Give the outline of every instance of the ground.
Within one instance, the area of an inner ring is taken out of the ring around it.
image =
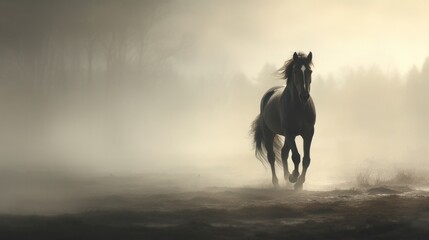
[[[110,192],[106,191],[72,201],[69,205],[80,206],[79,210],[70,208],[64,213],[54,211],[47,214],[22,212],[18,213],[3,213],[0,217],[0,239],[184,239],[357,239],[427,239],[429,235],[429,192],[405,186],[373,186],[365,188],[351,188],[344,190],[316,191],[297,191],[282,188],[276,189],[268,187],[251,187],[211,188],[181,191]]]

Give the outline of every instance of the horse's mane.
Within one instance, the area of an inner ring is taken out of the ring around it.
[[[285,61],[284,65],[277,71],[281,74],[281,79],[285,79],[287,80],[287,84],[289,84],[290,78],[288,78],[292,75],[293,67],[295,63],[293,56],[292,58],[286,61]],[[299,60],[308,58],[307,57],[307,54],[306,54],[302,52],[298,52],[297,54]],[[312,65],[312,62],[310,62],[310,65]]]

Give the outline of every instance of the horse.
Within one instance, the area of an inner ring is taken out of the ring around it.
[[[307,170],[310,164],[310,148],[314,133],[314,128],[316,120],[316,113],[313,101],[310,95],[312,58],[312,51],[307,55],[300,52],[295,52],[290,60],[286,61],[282,68],[278,69],[282,75],[282,79],[286,79],[286,86],[277,86],[270,89],[263,95],[260,105],[260,113],[252,123],[251,132],[253,136],[256,157],[264,163],[268,161],[271,167],[272,181],[274,187],[279,187],[278,180],[276,175],[275,166],[276,161],[280,164],[279,153],[281,156],[281,161],[283,165],[285,180],[295,184],[294,189],[299,190],[303,188]],[[298,169],[301,159],[295,140],[297,136],[301,136],[303,140],[303,152],[304,150],[302,173],[300,174]],[[294,166],[292,174],[289,173],[287,161],[290,151],[292,151],[292,159]],[[282,143],[280,136],[284,136],[285,141]]]

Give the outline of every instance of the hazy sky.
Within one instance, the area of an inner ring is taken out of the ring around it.
[[[186,32],[197,35],[198,50],[200,54],[198,62],[202,64],[221,59],[225,61],[235,63],[240,70],[254,77],[263,64],[267,62],[278,65],[282,62],[296,50],[313,51],[318,74],[332,74],[337,75],[343,68],[378,65],[387,71],[393,71],[397,70],[401,73],[408,71],[412,65],[422,62],[427,55],[427,42],[429,42],[429,35],[426,30],[429,17],[427,13],[428,5],[426,1],[384,1],[245,1],[191,1],[179,2],[183,9],[178,9],[178,14],[182,12],[183,21],[171,22],[173,30],[177,26],[177,31]]]

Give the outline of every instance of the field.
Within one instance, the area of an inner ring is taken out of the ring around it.
[[[38,189],[39,195],[34,192],[26,190],[27,196],[14,189],[7,192],[14,201],[3,201],[0,219],[0,239],[405,239],[425,239],[429,234],[429,192],[404,185],[393,185],[373,186],[323,191],[296,191],[286,188],[274,189],[270,187],[213,187],[189,189],[150,188],[140,182],[146,182],[141,178],[110,178],[83,182],[77,181],[52,181],[52,179],[39,180],[43,186],[51,183],[44,192]],[[146,185],[153,185],[147,178]]]

